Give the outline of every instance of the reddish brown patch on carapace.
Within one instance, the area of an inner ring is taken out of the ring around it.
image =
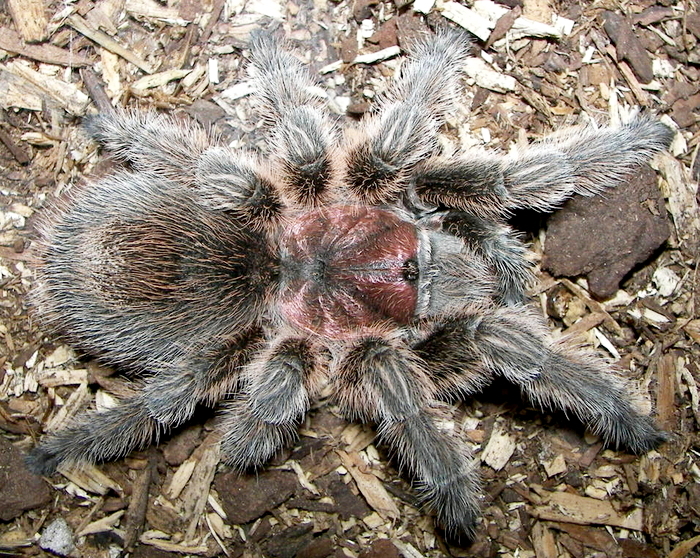
[[[282,315],[292,325],[328,338],[337,339],[353,333],[362,333],[382,323],[407,324],[415,314],[417,299],[419,241],[415,227],[389,211],[373,208],[339,206],[307,212],[293,219],[281,238],[283,285],[280,302]]]

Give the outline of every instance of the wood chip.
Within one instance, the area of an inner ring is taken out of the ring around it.
[[[34,85],[50,100],[56,103],[72,115],[79,116],[84,115],[90,102],[90,98],[75,85],[64,81],[55,77],[49,76],[32,69],[29,65],[23,61],[12,61],[5,64],[5,69],[13,74],[22,78]]]
[[[181,17],[178,8],[170,7],[161,5],[153,0],[126,0],[124,7],[126,12],[138,19],[143,18],[150,20],[161,21],[165,23],[181,26],[186,26],[189,22]]]
[[[102,532],[112,531],[119,522],[121,518],[124,514],[126,510],[120,510],[118,511],[92,522],[76,533],[77,536],[85,536],[90,534],[94,534]]]
[[[352,64],[371,64],[392,58],[399,55],[401,51],[400,47],[396,46],[392,46],[375,52],[357,56],[353,61]]]
[[[541,522],[537,522],[534,526],[532,530],[530,539],[536,554],[537,558],[558,558],[559,554],[554,535],[551,529],[550,529]]]
[[[214,431],[206,437],[202,444],[194,451],[193,456],[197,462],[189,482],[182,494],[181,499],[183,503],[183,515],[189,522],[185,535],[185,541],[193,540],[197,526],[201,518],[207,502],[211,485],[220,459],[220,432]]]
[[[355,481],[360,492],[365,498],[368,504],[376,511],[386,519],[399,519],[400,513],[395,503],[378,478],[372,473],[367,471],[369,467],[356,452],[345,452],[341,450],[336,450],[343,464]]]
[[[25,42],[40,42],[48,39],[48,19],[45,12],[44,0],[7,0],[7,5],[11,16],[19,33]]]
[[[84,490],[95,494],[104,495],[111,489],[120,494],[124,493],[122,487],[115,481],[109,477],[93,464],[82,463],[74,466],[62,465],[58,467],[58,471],[69,480]]]
[[[149,531],[141,535],[139,541],[144,544],[157,548],[166,552],[185,554],[206,555],[209,549],[205,544],[194,545],[175,543],[153,535],[155,534]]]
[[[25,109],[34,111],[38,111],[42,110],[42,97],[36,89],[26,80],[7,71],[4,66],[0,65],[0,107],[7,109],[12,108]]]
[[[120,56],[135,65],[146,73],[150,74],[154,71],[149,64],[134,53],[118,43],[108,35],[92,27],[87,21],[75,13],[66,19],[66,22],[78,32],[111,52]]]
[[[689,554],[700,542],[700,536],[697,536],[690,539],[684,541],[675,546],[671,552],[667,556],[667,558],[683,558]]]
[[[675,425],[675,413],[676,377],[675,358],[672,352],[661,356],[657,365],[657,395],[656,400],[657,420],[660,426],[667,430],[672,431]]]
[[[144,527],[149,495],[149,490],[155,468],[155,459],[152,452],[145,469],[140,472],[132,486],[132,492],[126,514],[124,530],[125,532],[123,539],[125,549],[131,549],[138,540],[142,532]]]
[[[553,492],[544,500],[544,504],[533,509],[533,514],[541,519],[555,521],[585,525],[592,524],[601,524],[633,530],[641,531],[643,527],[643,509],[637,508],[628,514],[623,514],[614,509],[610,502],[563,492]]]
[[[477,37],[482,41],[488,40],[493,26],[488,20],[480,15],[475,11],[456,2],[450,1],[444,3],[440,9],[441,15],[462,27]]]
[[[174,69],[153,74],[141,78],[132,84],[130,88],[132,92],[137,95],[142,95],[146,90],[162,86],[170,82],[171,81],[180,79],[188,75],[193,70],[185,69]]]
[[[27,45],[22,42],[18,34],[9,28],[0,27],[0,49],[26,57],[37,61],[64,66],[77,67],[85,66],[91,63],[91,61],[80,55],[59,47],[46,43],[38,45]]]
[[[514,438],[504,430],[502,426],[496,425],[493,430],[489,441],[481,455],[481,460],[492,468],[497,471],[501,470],[509,461],[516,448],[516,444]]]
[[[464,65],[465,73],[471,78],[475,80],[477,86],[494,91],[502,93],[510,92],[515,90],[516,82],[515,78],[496,71],[481,58],[475,57],[470,57],[465,60]]]
[[[550,477],[563,473],[567,471],[567,467],[565,459],[563,454],[559,454],[550,462],[544,462],[543,464],[546,474]]]
[[[668,206],[676,231],[677,237],[682,248],[686,248],[694,257],[700,237],[700,210],[696,196],[697,184],[690,178],[688,170],[679,161],[668,154],[662,154],[657,159],[660,171],[664,179],[661,184],[664,195],[668,201]]]

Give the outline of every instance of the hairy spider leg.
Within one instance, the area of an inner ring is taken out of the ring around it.
[[[439,520],[450,533],[462,532],[472,538],[479,513],[479,482],[477,468],[466,447],[454,436],[439,426],[439,422],[448,417],[443,405],[434,400],[427,388],[430,384],[424,362],[408,348],[379,337],[367,337],[356,342],[340,361],[332,382],[335,398],[341,409],[351,420],[374,421],[378,424],[379,439],[393,451],[401,466],[407,468],[416,479],[422,500],[437,513]]]
[[[132,385],[134,394],[118,402],[115,407],[102,411],[90,411],[82,415],[62,430],[51,433],[42,440],[41,444],[31,451],[27,459],[28,466],[37,473],[52,474],[59,464],[82,461],[95,462],[109,461],[127,456],[136,449],[141,449],[158,440],[161,434],[189,419],[193,414],[197,404],[213,405],[237,387],[241,370],[260,343],[260,331],[254,328],[238,336],[221,342],[217,349],[203,352],[199,362],[183,362],[180,367],[164,369],[143,381]]]
[[[497,283],[495,295],[498,304],[509,305],[524,304],[528,299],[526,289],[532,280],[532,263],[526,259],[527,249],[517,233],[510,227],[500,222],[483,218],[470,213],[459,211],[450,211],[440,219],[444,231],[462,239],[468,247],[483,258],[489,265]]]
[[[91,137],[101,144],[117,158],[132,164],[135,171],[155,174],[188,185],[194,181],[197,158],[215,141],[204,128],[192,122],[185,125],[177,119],[170,116],[142,111],[116,110],[86,118],[84,125]]]
[[[277,172],[285,191],[299,204],[309,207],[317,206],[327,199],[338,172],[334,147],[338,132],[324,109],[325,105],[314,88],[315,84],[308,71],[293,55],[283,50],[278,39],[269,34],[259,33],[251,39],[251,60],[249,72],[256,90],[254,97],[258,112],[272,131],[272,155]]]
[[[645,116],[637,116],[618,128],[587,126],[569,128],[506,156],[501,157],[476,151],[468,151],[456,159],[438,158],[425,162],[417,169],[414,181],[415,194],[422,203],[458,209],[487,218],[505,218],[512,210],[523,209],[551,211],[575,194],[592,195],[617,186],[628,177],[633,169],[669,147],[674,135],[674,131],[664,124]]]
[[[432,41],[417,43],[384,97],[378,104],[379,112],[364,121],[361,137],[349,139],[346,149],[347,181],[349,189],[364,203],[375,204],[388,202],[395,198],[408,186],[410,172],[417,163],[437,150],[437,134],[446,112],[452,105],[469,47],[469,41],[457,31],[439,33]]]
[[[519,386],[523,394],[539,407],[558,409],[575,415],[595,433],[601,435],[607,443],[617,447],[623,447],[635,453],[643,453],[656,447],[666,439],[666,435],[655,427],[653,419],[639,411],[629,393],[629,386],[611,367],[592,353],[552,341],[546,332],[545,324],[530,308],[517,306],[497,309],[484,315],[468,315],[448,321],[416,346],[417,353],[426,361],[442,392],[470,393],[497,374]]]
[[[318,354],[308,341],[301,338],[283,336],[276,340],[247,367],[244,376],[245,384],[237,399],[224,407],[220,427],[224,434],[221,447],[225,462],[239,470],[261,467],[280,450],[292,443],[296,439],[298,426],[309,408],[309,399],[317,394],[322,373]]]

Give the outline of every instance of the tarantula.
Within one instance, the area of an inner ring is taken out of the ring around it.
[[[567,130],[507,156],[473,150],[453,156],[441,154],[436,137],[456,94],[469,44],[458,32],[443,32],[417,43],[374,112],[359,127],[340,135],[304,67],[269,34],[252,38],[250,72],[259,112],[269,128],[272,148],[267,155],[229,148],[198,126],[161,115],[125,111],[95,116],[86,123],[90,135],[130,166],[75,191],[41,228],[35,299],[44,322],[81,349],[141,378],[133,394],[108,411],[89,411],[64,430],[48,435],[28,458],[32,470],[49,474],[62,462],[113,460],[156,441],[160,434],[190,418],[197,404],[221,404],[221,447],[225,462],[240,470],[257,467],[295,439],[296,429],[323,384],[328,386],[335,404],[348,419],[376,423],[379,438],[416,480],[420,494],[446,528],[472,537],[480,511],[477,468],[458,436],[443,428],[448,402],[476,393],[498,376],[515,383],[532,403],[571,412],[609,443],[641,454],[666,439],[651,418],[637,409],[624,380],[602,360],[587,351],[551,340],[543,319],[529,306],[525,289],[531,270],[525,246],[506,222],[511,213],[519,209],[551,210],[573,194],[592,195],[617,184],[638,165],[669,146],[673,134],[667,126],[642,115],[617,128],[588,126]]]

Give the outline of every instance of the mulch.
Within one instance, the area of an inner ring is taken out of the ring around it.
[[[698,207],[700,78],[700,14],[691,1],[617,1],[481,0],[463,3],[439,0],[287,0],[170,0],[81,0],[69,3],[40,0],[8,0],[0,5],[0,333],[0,525],[0,555],[158,558],[172,555],[288,558],[425,556],[682,558],[700,556],[700,394],[697,254],[700,229]],[[453,428],[469,443],[480,461],[484,488],[483,519],[471,546],[444,536],[382,446],[375,446],[372,427],[346,423],[325,399],[315,403],[296,444],[255,475],[237,475],[220,465],[212,414],[204,411],[160,444],[117,462],[72,469],[42,480],[23,469],[23,457],[46,429],[56,428],[88,404],[106,405],[125,388],[119,376],[38,329],[27,302],[32,283],[31,243],[33,223],[61,192],[109,166],[81,129],[82,117],[117,106],[158,109],[211,126],[234,147],[265,148],[265,135],[249,101],[244,62],[248,38],[254,29],[279,29],[317,77],[331,110],[340,119],[358,121],[385,88],[411,38],[443,24],[465,26],[475,37],[463,95],[443,130],[445,150],[479,145],[502,152],[576,122],[620,120],[637,107],[652,111],[678,131],[671,149],[615,193],[588,204],[574,199],[548,220],[543,215],[516,215],[513,222],[531,240],[539,272],[531,293],[549,319],[555,335],[592,345],[634,380],[672,439],[660,448],[640,457],[609,449],[567,417],[530,408],[509,385],[496,384],[477,397],[453,407]]]

